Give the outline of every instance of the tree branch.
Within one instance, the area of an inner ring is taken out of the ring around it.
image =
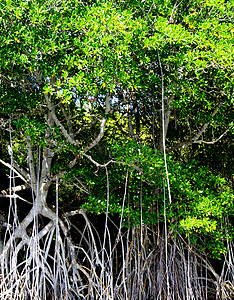
[[[70,110],[68,115],[67,113],[63,106],[61,102],[60,101],[59,105],[66,120],[69,132],[69,134],[72,134],[73,135],[72,125],[71,123]]]
[[[82,155],[83,155],[92,148],[96,146],[102,138],[104,134],[105,130],[105,126],[107,119],[106,115],[108,115],[110,111],[110,100],[109,102],[110,97],[110,93],[109,92],[106,96],[105,101],[105,117],[101,120],[101,124],[99,133],[97,137],[87,146],[83,149]],[[57,118],[55,114],[55,110],[53,105],[51,103],[49,98],[47,94],[45,96],[51,116],[53,119],[56,125],[59,126],[64,136],[67,140],[69,142],[74,145],[78,145],[78,143],[71,137],[63,126]],[[60,178],[64,176],[64,175],[68,171],[64,170],[63,170],[49,179],[45,186],[45,187],[49,187],[51,183],[55,181],[57,179],[55,178]],[[67,166],[70,169],[74,167],[74,165],[77,163],[78,157],[77,155]],[[93,163],[97,165],[99,163]]]
[[[84,185],[79,179],[75,177],[75,180],[81,185],[79,186],[75,183],[73,181],[73,185],[75,186],[86,193],[87,194],[91,194],[89,192]]]
[[[7,198],[18,199],[22,200],[22,201],[27,203],[31,205],[33,205],[33,204],[20,196],[14,193],[15,194],[10,195],[0,194],[0,198]]]
[[[63,135],[67,141],[68,142],[73,145],[78,145],[78,141],[77,143],[72,137],[67,131],[60,121],[58,119],[56,115],[54,105],[53,106],[48,95],[46,94],[45,93],[45,97],[49,111],[49,112],[55,123],[60,129]]]
[[[126,164],[126,165],[133,168],[141,174],[143,174],[143,172],[141,168],[132,163],[127,164],[125,162],[120,161],[116,161],[112,159],[105,164],[100,164],[94,160],[91,156],[84,153],[82,155],[89,159],[93,164],[99,168],[99,167],[101,168],[105,168],[111,163],[119,164],[124,165]]]
[[[111,163],[116,161],[113,160],[112,159],[105,164],[100,164],[94,160],[91,156],[84,153],[82,153],[82,155],[89,159],[93,164],[99,168],[99,167],[103,167],[104,168],[106,167]]]
[[[213,144],[219,141],[229,130],[233,128],[233,126],[232,126],[226,130],[225,131],[224,133],[219,136],[216,140],[210,141],[198,140],[193,143],[202,143],[209,144]]]
[[[89,151],[91,149],[97,145],[104,135],[105,129],[105,125],[107,120],[106,116],[101,120],[99,135],[98,133],[98,135],[90,144],[83,149],[83,153],[85,153]],[[110,100],[109,102],[110,97],[110,93],[109,92],[106,96],[105,100],[106,106],[105,111],[105,115],[107,115],[109,114],[110,110]]]
[[[8,195],[12,193],[24,190],[28,188],[29,188],[29,184],[28,183],[24,183],[26,184],[16,186],[11,188],[6,189],[1,191],[2,195]]]
[[[23,180],[25,182],[29,182],[30,175],[28,173],[18,166],[18,165],[14,160],[13,158],[13,162],[12,165],[8,163],[7,163],[0,159],[0,163],[1,163],[10,169],[19,176],[19,178]]]
[[[196,135],[187,141],[185,141],[181,143],[176,144],[175,146],[170,149],[170,151],[176,150],[177,149],[184,148],[188,146],[193,144],[194,143],[198,143],[202,141],[198,141],[198,140],[206,130],[207,128],[210,124],[210,122],[207,123],[206,122]],[[211,115],[213,118],[216,115],[219,109],[223,104],[224,103],[220,103],[216,109],[215,109]]]

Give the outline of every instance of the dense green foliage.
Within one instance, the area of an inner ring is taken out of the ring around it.
[[[6,143],[11,139],[15,159],[20,167],[27,168],[29,163],[27,147],[32,147],[36,164],[39,170],[41,153],[46,149],[53,151],[53,164],[47,175],[52,178],[58,173],[61,179],[60,205],[84,206],[89,212],[98,214],[106,212],[108,199],[108,212],[114,215],[123,213],[123,225],[128,226],[140,226],[141,222],[152,226],[165,221],[165,214],[172,238],[177,233],[189,234],[193,243],[217,257],[225,253],[226,241],[233,238],[232,223],[234,216],[232,179],[233,175],[232,163],[233,137],[234,32],[233,28],[234,6],[231,1],[218,0],[174,1],[170,0],[124,1],[39,1],[9,0],[0,2],[0,115],[2,136]],[[162,108],[164,113],[168,173],[168,182],[163,152]],[[104,137],[100,138],[95,145],[90,146],[93,140],[100,132],[100,119],[107,120]],[[114,161],[105,168],[94,168],[92,159],[103,165],[111,159]],[[110,100],[110,109],[105,103],[107,96]],[[109,180],[109,198],[105,195]],[[57,116],[51,121],[51,110]]]

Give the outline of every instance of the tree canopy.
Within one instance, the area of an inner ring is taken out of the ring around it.
[[[2,145],[1,165],[18,176],[14,190],[2,185],[2,197],[8,193],[21,200],[25,189],[32,189],[32,197],[26,198],[31,204],[31,208],[19,223],[14,237],[22,240],[22,244],[31,244],[26,230],[36,214],[54,221],[56,217],[54,202],[55,184],[59,184],[59,205],[66,210],[74,206],[85,209],[88,213],[118,215],[124,227],[154,226],[165,223],[168,229],[168,240],[177,235],[189,236],[191,243],[214,258],[222,258],[227,249],[227,242],[233,239],[233,139],[234,29],[234,5],[232,1],[216,0],[177,1],[167,0],[123,1],[33,0],[5,0],[0,3],[0,121]],[[9,254],[10,241],[4,249]]]

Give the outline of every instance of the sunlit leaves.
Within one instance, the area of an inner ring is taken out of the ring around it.
[[[124,209],[124,218],[129,216],[131,224],[139,224],[140,216],[139,204],[142,199],[143,222],[154,223],[163,220],[163,189],[166,185],[164,160],[152,140],[152,124],[156,140],[160,138],[161,120],[162,72],[163,75],[165,106],[171,113],[167,139],[168,148],[176,143],[192,139],[207,122],[207,131],[216,129],[207,136],[205,131],[201,138],[208,141],[216,138],[227,129],[232,121],[234,41],[233,20],[233,4],[229,1],[215,0],[177,1],[163,0],[127,1],[98,1],[88,5],[80,1],[71,0],[63,1],[26,1],[9,0],[0,2],[0,35],[1,113],[5,117],[14,114],[12,124],[21,138],[15,138],[15,151],[23,151],[24,135],[29,135],[35,147],[47,147],[51,137],[51,147],[56,151],[61,148],[51,173],[58,172],[63,167],[64,161],[68,162],[72,153],[78,153],[90,140],[90,136],[96,136],[99,129],[94,121],[98,124],[105,111],[104,100],[107,93],[111,95],[111,108],[118,110],[119,127],[117,128],[114,116],[110,116],[106,128],[113,141],[109,144],[109,155],[118,162],[113,177],[113,194],[110,199],[110,213],[120,213],[123,185],[127,169],[129,172],[129,206]],[[186,149],[176,154],[178,159],[168,156],[169,173],[173,202],[167,207],[170,224],[179,230],[194,233],[214,233],[215,228],[223,234],[222,218],[232,211],[232,193],[217,175],[215,179],[210,172],[193,161],[183,163]],[[80,171],[91,191],[95,190],[88,200],[87,206],[96,213],[104,212],[106,208],[106,201],[103,197],[106,191],[106,184],[103,174],[96,179],[87,163]],[[59,127],[54,124],[47,126],[49,112],[45,97],[51,97],[51,102],[55,105],[56,115],[68,132],[73,126],[77,135],[77,149],[70,145],[62,135]],[[129,137],[124,140],[122,133],[128,135],[126,114],[132,117],[134,123],[139,117],[139,136],[134,141]],[[105,143],[99,151],[108,151]],[[140,196],[140,183],[143,187],[143,192]],[[50,135],[45,144],[45,134]],[[147,141],[148,145],[143,145],[143,141]],[[217,114],[212,114],[217,108]],[[105,192],[100,187],[105,187]]]

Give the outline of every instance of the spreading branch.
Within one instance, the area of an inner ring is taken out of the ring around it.
[[[114,163],[116,164],[127,165],[132,168],[136,170],[139,174],[143,174],[143,170],[139,167],[136,165],[132,163],[127,164],[124,162],[120,161],[116,161],[112,159],[106,163],[105,164],[101,164],[95,161],[91,156],[84,153],[82,155],[89,159],[97,168],[106,168],[109,164]]]
[[[99,133],[95,139],[87,146],[83,149],[83,153],[85,153],[87,152],[98,144],[104,135],[105,130],[105,126],[107,119],[106,115],[107,116],[109,114],[110,110],[110,94],[109,92],[106,96],[105,101],[106,106],[105,109],[105,117],[101,120],[100,125],[100,129]]]
[[[16,174],[18,174],[16,175],[25,182],[28,182],[30,177],[30,176],[26,171],[19,167],[15,160],[13,159],[12,165],[8,163],[7,163],[0,159],[0,163],[1,163],[5,166],[10,169]]]
[[[191,138],[187,141],[185,141],[181,143],[176,144],[175,146],[170,149],[170,151],[176,150],[177,149],[184,148],[193,144],[194,143],[200,143],[203,141],[199,141],[199,139],[204,133],[207,129],[210,124],[210,122],[206,122],[202,127],[198,132],[198,133]],[[215,109],[211,115],[213,118],[216,115],[219,109],[223,104],[224,103],[220,103],[216,109]],[[224,133],[218,140],[225,134],[227,133]]]
[[[46,95],[45,93],[45,97],[49,111],[50,116],[51,116],[55,123],[60,129],[67,142],[68,142],[73,145],[77,146],[78,144],[68,132],[62,124],[57,117],[55,112],[55,108],[53,104],[52,105],[51,100],[47,93]]]
[[[210,144],[214,144],[220,140],[223,136],[227,134],[227,132],[231,130],[233,127],[232,125],[231,127],[230,127],[223,132],[223,134],[222,134],[216,139],[212,141],[208,141],[200,140],[193,142],[195,143],[199,143]]]
[[[6,198],[13,199],[17,199],[21,200],[26,203],[32,205],[32,203],[28,201],[17,194],[15,193],[11,195],[0,194],[0,198]]]

